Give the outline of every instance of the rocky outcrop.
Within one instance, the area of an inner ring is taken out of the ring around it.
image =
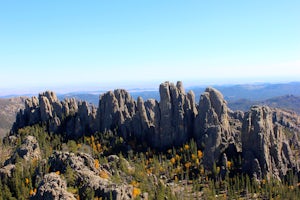
[[[26,136],[22,142],[22,144],[18,147],[14,153],[11,158],[8,159],[5,163],[5,165],[10,164],[8,163],[15,164],[17,158],[20,158],[27,162],[34,160],[40,160],[41,158],[41,152],[37,139],[33,136],[29,136]]]
[[[30,135],[23,140],[22,144],[17,150],[18,156],[27,161],[35,159],[37,160],[41,159],[41,153],[40,148],[38,142],[34,136],[30,136]]]
[[[194,134],[198,144],[201,144],[202,148],[204,148],[204,163],[205,167],[211,169],[214,163],[218,162],[221,158],[221,154],[227,149],[230,143],[235,144],[232,135],[231,126],[230,128],[228,110],[227,104],[220,92],[212,88],[207,88],[200,98],[199,107],[199,113],[196,119],[195,128],[195,132]]]
[[[42,199],[49,200],[76,200],[76,199],[73,194],[68,192],[67,189],[67,185],[65,181],[60,178],[60,176],[55,173],[49,173],[51,174],[46,174],[43,179],[39,185],[37,190],[37,194],[30,199],[35,200]]]
[[[144,102],[143,98],[138,98],[137,102],[133,99],[127,91],[120,89],[108,92],[100,96],[98,109],[89,106],[87,102],[77,102],[73,99],[67,99],[60,102],[54,92],[48,91],[40,94],[38,98],[34,97],[26,100],[25,109],[20,111],[15,122],[12,132],[17,132],[18,128],[39,123],[45,124],[49,132],[60,133],[66,133],[67,137],[72,138],[78,138],[84,135],[92,134],[96,132],[115,131],[120,135],[126,139],[130,139],[135,138],[139,141],[145,141],[152,147],[163,149],[181,145],[193,136],[194,124],[195,117],[198,113],[195,102],[195,96],[193,92],[185,93],[181,81],[174,85],[173,83],[165,82],[160,85],[160,102],[150,99]]]
[[[265,107],[254,107],[248,112],[244,113],[240,111],[233,112],[228,107],[221,93],[214,88],[207,88],[200,98],[199,105],[195,104],[195,96],[193,92],[185,93],[181,81],[176,84],[165,82],[159,86],[160,101],[152,99],[145,100],[140,97],[135,101],[126,90],[119,89],[101,94],[98,108],[92,107],[86,102],[78,102],[74,99],[67,99],[63,101],[59,101],[54,93],[49,91],[40,94],[38,98],[34,97],[25,101],[25,109],[21,110],[17,116],[12,132],[17,132],[18,128],[38,123],[46,125],[49,132],[64,133],[70,138],[78,138],[98,132],[113,131],[123,137],[125,141],[134,140],[141,144],[147,143],[151,147],[162,150],[176,146],[180,146],[192,138],[196,140],[198,147],[204,152],[203,165],[210,170],[214,163],[221,165],[225,157],[230,160],[242,154],[244,161],[244,171],[249,172],[259,178],[267,176],[283,177],[289,169],[299,170],[295,162],[292,149],[300,149],[298,138],[300,137],[300,119],[295,113],[279,109],[272,109]]]
[[[121,200],[132,199],[132,193],[133,187],[125,183],[118,183],[120,184],[113,183],[111,179],[112,173],[116,173],[112,167],[108,165],[108,166],[101,165],[101,163],[95,165],[96,161],[89,154],[81,153],[75,154],[73,153],[56,151],[49,159],[49,162],[51,171],[59,171],[63,174],[65,173],[68,166],[72,169],[76,177],[77,181],[81,183],[82,185],[80,189],[83,193],[89,189],[93,190],[96,196],[109,199],[112,196],[116,200]],[[121,159],[116,156],[111,156],[108,158],[109,162],[117,162]],[[130,166],[127,167],[130,168]]]
[[[193,130],[193,119],[196,114],[195,111],[195,106],[192,93],[189,94],[189,97],[186,95],[181,82],[177,82],[176,86],[172,83],[166,82],[161,84],[159,89],[160,95],[160,101],[159,105],[160,109],[160,132],[154,135],[156,141],[160,141],[160,147],[170,147],[170,144],[177,146],[181,145],[185,142],[192,136]]]
[[[296,163],[291,149],[285,134],[282,127],[273,116],[273,111],[269,107],[265,107],[253,106],[250,111],[245,114],[242,133],[242,139],[244,163],[243,167],[244,171],[249,173],[255,177],[259,179],[264,178],[270,179],[271,177],[279,179],[285,176],[289,170],[296,168]]]
[[[15,171],[16,167],[16,162],[19,161],[17,162],[23,161],[25,165],[33,161],[39,161],[41,158],[41,153],[39,145],[35,137],[29,135],[24,138],[21,145],[15,150],[11,157],[6,160],[3,167],[1,168],[0,169],[0,176],[2,180],[6,179],[7,178],[11,178],[14,171]]]
[[[65,172],[67,166],[69,166],[73,169],[76,170],[86,170],[96,172],[97,170],[94,165],[94,160],[91,156],[91,155],[84,153],[80,153],[76,154],[67,152],[56,151],[50,156],[49,161],[51,171],[59,171],[63,173]]]
[[[74,99],[67,99],[63,101],[59,101],[55,93],[51,91],[46,91],[46,92],[39,94],[39,98],[35,97],[29,98],[25,100],[25,108],[23,109],[17,114],[16,121],[13,126],[12,132],[17,132],[18,129],[29,125],[33,125],[39,123],[46,124],[49,132],[60,133],[65,132],[69,138],[76,138],[80,137],[86,133],[89,134],[93,132],[97,131],[96,122],[96,114],[97,112],[95,108],[90,106],[86,101],[78,102]]]
[[[136,104],[134,100],[127,91],[123,90],[114,90],[116,91],[111,91],[104,94],[100,97],[98,113],[99,115],[99,130],[102,132],[109,130],[116,130],[120,133],[126,138],[133,132],[131,128],[131,122],[136,112]]]

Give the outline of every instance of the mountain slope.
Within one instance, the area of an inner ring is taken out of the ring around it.
[[[246,99],[241,99],[234,101],[228,101],[228,106],[233,110],[240,110],[244,111],[249,110],[252,105],[266,105],[275,108],[280,108],[290,110],[300,114],[300,96],[289,95],[285,95],[283,96],[275,97],[268,99],[260,101],[253,101]]]
[[[24,102],[26,98],[24,97],[17,97],[8,99],[0,98],[0,138],[3,138],[5,134],[7,134],[11,128],[14,121],[15,121],[16,115],[16,114],[19,110],[24,108]]]

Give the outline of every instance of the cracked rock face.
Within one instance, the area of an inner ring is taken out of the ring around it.
[[[26,136],[22,143],[16,150],[12,156],[5,162],[5,165],[11,164],[15,164],[17,157],[18,157],[25,160],[27,162],[34,160],[40,160],[41,158],[41,152],[37,139],[33,136],[29,136]]]
[[[73,194],[68,192],[67,189],[67,185],[65,181],[60,178],[60,176],[55,173],[50,173],[45,175],[43,179],[39,185],[37,190],[37,194],[30,199],[35,200],[43,199],[48,200],[76,200],[76,199]]]
[[[77,102],[74,98],[70,99],[67,99],[63,101],[59,101],[55,93],[51,91],[46,91],[46,92],[39,94],[39,98],[35,97],[29,98],[25,100],[25,108],[17,114],[16,121],[13,126],[12,132],[16,132],[20,128],[30,125],[41,123],[46,124],[49,131],[55,133],[66,132],[69,138],[76,138],[81,137],[84,133],[88,132],[89,133],[97,131],[96,124],[96,110],[94,107],[90,107],[87,102]]]
[[[85,101],[78,102],[74,99],[67,99],[63,101],[59,101],[54,93],[48,90],[37,97],[33,97],[25,101],[25,109],[18,113],[12,132],[17,132],[18,128],[38,123],[45,124],[48,131],[58,133],[66,133],[67,138],[80,138],[86,134],[91,135],[97,132],[113,131],[124,138],[125,142],[135,138],[138,143],[144,143],[156,149],[162,150],[182,145],[191,139],[195,139],[199,148],[204,151],[203,163],[205,168],[211,169],[214,163],[221,164],[223,153],[230,160],[233,156],[242,155],[244,160],[244,171],[258,177],[274,177],[279,178],[285,175],[288,170],[295,169],[299,171],[300,164],[296,161],[290,146],[300,150],[300,144],[298,140],[300,135],[300,118],[295,113],[279,109],[271,109],[267,107],[252,107],[250,111],[245,113],[240,111],[232,112],[220,92],[213,88],[207,88],[200,98],[199,105],[195,104],[195,94],[191,91],[186,93],[181,82],[174,83],[164,82],[159,86],[160,101],[153,99],[144,100],[140,97],[135,101],[126,90],[120,89],[104,93],[100,97],[98,108],[92,107]]]
[[[244,171],[251,173],[259,179],[264,178],[270,179],[271,177],[279,179],[286,175],[288,170],[296,167],[295,165],[296,163],[287,139],[284,133],[280,124],[273,122],[273,113],[271,109],[267,107],[263,107],[253,106],[250,111],[246,113],[244,118],[242,139],[243,149],[244,165],[243,167]]]
[[[37,139],[33,136],[28,135],[23,141],[22,144],[17,150],[18,155],[22,158],[27,161],[35,159],[39,160],[40,158],[41,160],[41,153],[39,145]]]
[[[18,116],[13,128],[14,131],[25,126],[40,123],[46,124],[49,131],[57,133],[65,132],[68,138],[78,138],[86,134],[92,134],[96,132],[115,131],[125,139],[135,137],[140,141],[146,141],[150,146],[161,149],[165,149],[174,146],[179,146],[186,142],[193,136],[194,124],[194,119],[198,112],[195,102],[195,95],[191,91],[186,94],[181,82],[174,83],[165,82],[160,85],[160,102],[150,99],[145,101],[141,98],[138,98],[137,102],[133,99],[127,91],[120,89],[108,92],[100,96],[98,109],[91,107],[85,102],[76,102],[75,99],[67,99],[61,102],[57,98],[54,92],[48,91],[40,94],[38,98],[34,97],[27,99],[25,109],[19,112]]]
[[[99,112],[99,128],[101,132],[118,129],[119,132],[126,138],[131,132],[130,123],[136,111],[136,104],[134,100],[127,91],[123,90],[114,90],[101,95],[99,103],[98,114]]]
[[[40,148],[38,142],[34,136],[26,136],[22,142],[22,144],[18,147],[10,158],[5,161],[4,165],[0,170],[0,177],[2,178],[6,177],[10,178],[15,170],[17,157],[24,160],[26,164],[34,160],[41,160],[41,153]]]
[[[124,183],[116,184],[112,182],[110,178],[112,173],[110,167],[104,166],[100,164],[97,169],[95,165],[95,161],[89,154],[81,153],[74,154],[74,153],[56,151],[49,159],[49,163],[52,171],[59,171],[63,173],[66,171],[66,167],[69,165],[74,172],[76,176],[78,181],[82,183],[81,190],[86,190],[89,188],[94,191],[96,196],[100,196],[104,198],[110,198],[110,195],[112,195],[113,199],[120,200],[132,199],[132,193],[133,187],[130,185]],[[114,156],[110,156],[109,159],[111,161],[118,161],[120,157]],[[109,177],[101,177],[101,172],[107,174]]]
[[[195,126],[195,130],[194,134],[197,141],[198,145],[201,144],[204,149],[204,155],[206,155],[203,162],[205,167],[210,168],[213,166],[214,162],[220,160],[221,153],[223,153],[229,145],[230,143],[234,143],[232,136],[232,132],[229,123],[228,109],[227,104],[223,97],[221,93],[215,89],[211,88],[207,88],[200,98],[198,114],[196,118]]]
[[[161,84],[159,89],[160,95],[160,100],[159,104],[160,112],[160,128],[159,132],[155,132],[154,136],[157,142],[160,142],[160,147],[164,148],[172,146],[170,145],[178,146],[182,144],[187,141],[192,136],[193,118],[195,115],[194,111],[195,106],[192,92],[188,94],[190,95],[186,95],[181,82],[177,82],[176,86],[172,83],[166,82]]]

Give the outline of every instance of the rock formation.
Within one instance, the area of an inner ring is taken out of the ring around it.
[[[265,177],[281,178],[290,170],[299,171],[298,167],[300,163],[296,163],[293,149],[300,149],[298,138],[300,137],[300,119],[295,113],[278,109],[271,109],[267,107],[252,107],[250,111],[245,113],[238,111],[234,112],[229,109],[221,93],[213,88],[207,88],[200,98],[199,105],[195,104],[195,96],[192,91],[185,93],[181,81],[176,84],[165,82],[159,86],[160,102],[153,99],[144,100],[140,97],[135,101],[126,90],[119,89],[101,94],[98,108],[92,107],[86,101],[79,102],[74,99],[67,99],[63,101],[59,101],[54,93],[49,91],[40,94],[38,98],[33,97],[25,101],[25,108],[19,112],[12,130],[12,134],[17,132],[19,128],[37,123],[44,124],[49,132],[60,133],[66,133],[67,138],[78,138],[98,132],[113,131],[123,137],[125,141],[134,139],[142,144],[146,143],[153,148],[161,150],[182,145],[190,139],[195,139],[199,148],[204,151],[203,163],[205,168],[210,169],[214,163],[221,166],[223,161],[235,158],[240,154],[244,159],[243,170],[259,179]]]
[[[156,140],[161,142],[161,147],[170,147],[170,144],[177,146],[181,145],[185,142],[192,136],[193,130],[193,118],[197,113],[193,113],[195,107],[193,99],[191,99],[186,95],[181,82],[178,82],[176,86],[173,83],[166,82],[161,84],[159,89],[160,93],[160,101],[159,105],[160,109],[160,132],[155,134]],[[192,94],[189,95],[191,98]]]
[[[98,112],[99,116],[99,125],[100,125],[99,129],[101,132],[109,130],[116,130],[120,133],[126,138],[130,136],[131,133],[133,133],[130,122],[131,122],[136,112],[136,104],[134,100],[127,91],[123,90],[114,90],[116,91],[111,91],[104,94],[100,97]]]
[[[104,198],[110,198],[110,195],[112,195],[113,199],[120,200],[132,199],[132,191],[133,187],[129,185],[124,183],[116,184],[111,181],[110,178],[112,176],[112,172],[113,168],[111,166],[107,167],[100,164],[99,166],[95,166],[95,161],[89,154],[81,153],[76,154],[67,152],[57,152],[59,151],[53,153],[49,160],[51,171],[59,171],[65,174],[67,166],[70,166],[73,171],[74,171],[76,178],[82,185],[80,189],[84,191],[90,188],[94,191],[96,196],[100,196]],[[119,160],[119,157],[115,156],[114,160]],[[102,174],[106,174],[107,177],[103,177]],[[111,160],[111,158],[108,159]]]
[[[230,143],[234,143],[232,136],[231,128],[229,124],[229,120],[227,104],[220,92],[212,88],[207,88],[200,98],[199,107],[199,113],[196,119],[195,128],[195,132],[194,134],[198,144],[201,144],[204,149],[204,164],[207,168],[211,168],[213,166],[214,162],[218,162],[220,159],[221,153],[223,153],[228,147]]]
[[[86,133],[90,133],[97,130],[96,125],[96,110],[94,107],[90,107],[87,102],[78,102],[74,99],[67,99],[60,102],[57,98],[56,94],[50,91],[46,91],[46,92],[39,94],[39,98],[33,97],[25,100],[25,108],[17,114],[16,121],[13,126],[12,131],[15,132],[20,128],[28,125],[32,125],[38,123],[46,124],[49,132],[59,133],[60,132],[66,132],[67,136],[71,138],[76,138],[80,137]]]
[[[196,106],[194,92],[185,93],[181,82],[178,82],[176,86],[172,83],[166,82],[160,85],[160,102],[150,99],[144,102],[143,98],[138,98],[137,102],[133,99],[127,91],[120,89],[108,92],[100,96],[98,109],[89,106],[87,102],[78,102],[74,99],[67,99],[61,102],[57,98],[54,92],[49,91],[39,94],[38,98],[34,97],[26,100],[25,109],[18,113],[16,121],[12,130],[15,132],[20,128],[38,123],[46,124],[49,132],[60,133],[65,132],[69,138],[78,138],[86,134],[92,134],[96,132],[115,131],[126,139],[134,137],[141,141],[146,141],[152,147],[163,149],[173,146],[178,146],[189,140],[193,135],[194,123],[194,119],[198,112]]]
[[[244,163],[244,171],[249,172],[253,175],[259,179],[265,177],[269,180],[271,177],[279,179],[286,175],[288,170],[290,170],[296,167],[296,163],[291,149],[285,134],[283,131],[283,127],[280,124],[273,120],[273,113],[271,109],[267,107],[263,107],[253,106],[250,111],[245,114],[243,126],[242,139]]]
[[[37,141],[35,137],[29,135],[24,138],[21,145],[15,150],[11,157],[10,157],[5,161],[4,165],[0,170],[0,175],[1,179],[10,178],[15,170],[16,166],[17,158],[21,159],[26,164],[35,160],[38,161],[41,159],[41,153],[38,142]]]
[[[67,185],[65,181],[60,178],[60,176],[55,173],[50,173],[45,175],[43,179],[39,185],[37,190],[37,194],[30,199],[33,200],[37,200],[41,199],[50,200],[76,200],[76,199],[73,194],[68,192],[67,189]]]
[[[22,143],[16,150],[12,156],[12,157],[8,159],[5,163],[5,165],[10,164],[8,163],[15,164],[16,159],[19,158],[24,159],[24,161],[28,162],[34,160],[40,160],[41,158],[41,151],[38,143],[35,137],[33,136],[27,135],[29,136],[26,136]]]

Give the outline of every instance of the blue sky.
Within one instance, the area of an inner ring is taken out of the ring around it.
[[[29,1],[0,1],[0,91],[27,91],[37,88],[41,89],[64,88],[83,90],[88,89],[116,87],[150,87],[166,80],[174,81],[183,80],[186,85],[243,83],[254,82],[277,82],[300,81],[300,1],[255,0],[243,1],[224,0],[198,1],[149,1],[145,0],[95,1],[63,1],[59,0],[43,1]]]

